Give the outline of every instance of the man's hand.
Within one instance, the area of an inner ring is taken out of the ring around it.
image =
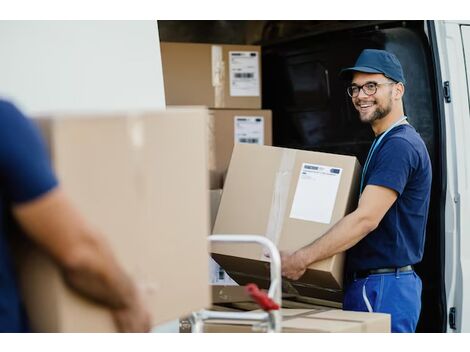
[[[292,280],[298,280],[305,272],[307,268],[303,257],[301,252],[297,251],[291,254],[282,251],[280,252],[281,258],[281,265],[282,263],[281,270],[282,276]]]
[[[113,310],[113,317],[117,328],[119,332],[125,332],[140,333],[149,332],[152,327],[151,324],[151,316],[147,307],[144,290],[141,288],[136,288],[135,294],[129,304],[126,308],[116,309]]]

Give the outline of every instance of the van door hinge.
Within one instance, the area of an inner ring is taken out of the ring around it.
[[[456,330],[456,309],[455,307],[451,307],[450,309],[449,316],[449,325],[451,329]]]
[[[451,101],[451,97],[450,82],[445,80],[443,89],[445,101],[446,103],[450,103]]]

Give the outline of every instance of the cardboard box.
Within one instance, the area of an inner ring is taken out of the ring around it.
[[[209,263],[210,281],[209,281],[211,285],[237,285],[235,281],[231,278],[228,275],[213,259],[209,257]],[[211,217],[210,226],[211,231],[215,222],[222,194],[222,189],[216,190],[210,190],[210,215]]]
[[[261,46],[243,45],[231,45],[161,42],[160,45],[166,101],[167,105],[203,105],[213,108],[261,109]]]
[[[282,309],[282,332],[285,333],[381,333],[387,333],[391,332],[391,319],[389,314],[345,311],[336,309]],[[221,321],[215,320],[204,323],[204,332],[211,333],[239,333],[262,332],[266,331],[266,327],[259,323],[252,323],[240,321]]]
[[[283,251],[294,251],[309,244],[322,235],[337,222],[357,206],[358,186],[361,168],[355,157],[247,144],[237,144],[234,149],[213,233],[222,234],[257,234],[268,237]],[[263,288],[269,288],[269,260],[260,246],[248,244],[212,244],[212,256],[227,272],[235,281],[242,285],[253,281]],[[297,281],[283,281],[284,292],[305,296],[336,301],[342,301],[342,284],[344,252],[310,266],[302,277]]]
[[[212,114],[208,124],[209,134],[209,162],[210,184],[211,189],[223,188],[223,181],[229,165],[233,149],[234,143],[242,143],[264,145],[272,145],[272,114],[270,110],[232,110],[210,109]]]
[[[217,189],[215,190],[210,190],[209,192],[210,208],[210,229],[211,231],[214,225],[220,203],[220,202],[222,195],[222,191],[221,189]]]
[[[215,304],[233,303],[246,302],[254,302],[253,300],[247,292],[244,286],[236,286],[216,285],[211,286],[212,292],[212,303]]]
[[[85,117],[58,116],[52,119],[40,120],[47,135],[54,167],[63,187],[83,216],[105,235],[119,261],[137,282],[152,290],[148,298],[155,325],[210,306],[211,295],[208,283],[208,267],[209,199],[207,191],[206,120],[208,113],[206,109],[189,109],[185,110],[170,110],[137,116]],[[56,265],[32,245],[27,245],[22,254],[19,269],[22,292],[33,331],[42,332],[114,332],[115,328],[109,311],[80,296],[66,286]],[[185,261],[180,258],[190,258],[190,265]]]

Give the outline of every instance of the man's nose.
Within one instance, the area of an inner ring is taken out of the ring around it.
[[[362,86],[359,90],[359,92],[357,98],[361,99],[360,98],[368,97],[368,95],[364,93],[363,87]]]

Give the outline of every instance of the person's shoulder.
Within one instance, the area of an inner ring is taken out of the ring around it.
[[[15,105],[11,102],[4,100],[0,99],[0,114],[2,118],[0,120],[5,121],[7,121],[11,118],[25,117],[23,115]]]
[[[0,100],[0,123],[4,131],[7,126],[17,126],[17,127],[26,125],[28,123],[28,119],[26,117],[17,107],[14,103],[4,100]]]
[[[11,102],[6,100],[0,99],[0,111],[4,112],[2,111],[14,110],[16,109],[15,105]]]
[[[414,156],[418,156],[420,147],[418,146],[419,142],[418,141],[420,138],[412,126],[408,125],[402,125],[399,129],[385,139],[383,143],[383,149],[389,152],[384,152],[388,154],[406,156],[404,155]]]
[[[398,145],[404,145],[402,146],[409,145],[414,146],[418,142],[423,142],[421,137],[414,127],[408,124],[404,124],[399,126],[395,132],[390,135],[387,141],[389,144]]]

